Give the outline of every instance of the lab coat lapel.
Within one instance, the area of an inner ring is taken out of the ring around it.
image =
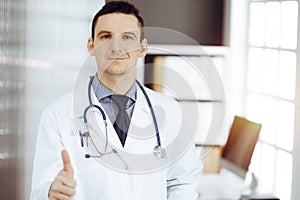
[[[151,112],[147,103],[146,99],[144,95],[140,89],[137,89],[137,97],[136,101],[131,120],[124,148],[125,148],[125,151],[130,150],[130,149],[134,144],[136,142],[140,140],[139,137],[140,134],[144,134],[140,132],[142,132],[149,129],[154,131],[154,127],[153,126]]]

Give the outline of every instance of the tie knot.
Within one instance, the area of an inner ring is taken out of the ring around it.
[[[126,108],[127,103],[129,99],[130,98],[124,95],[111,95],[111,100],[115,103],[119,110],[125,110]]]

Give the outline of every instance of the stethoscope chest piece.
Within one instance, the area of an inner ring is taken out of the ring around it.
[[[153,153],[155,156],[156,157],[159,159],[165,159],[166,157],[166,153],[165,149],[160,146],[155,146],[153,152]]]

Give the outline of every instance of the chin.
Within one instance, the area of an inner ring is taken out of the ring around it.
[[[127,71],[126,67],[124,66],[112,66],[108,67],[105,71],[107,73],[113,75],[122,75],[126,73]]]

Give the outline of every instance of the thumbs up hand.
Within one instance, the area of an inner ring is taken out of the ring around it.
[[[77,184],[73,177],[74,174],[69,155],[67,151],[63,150],[61,153],[61,155],[63,163],[63,168],[57,175],[51,185],[49,190],[49,194],[48,195],[50,200],[71,200],[72,196],[74,196],[76,192],[75,188]]]

